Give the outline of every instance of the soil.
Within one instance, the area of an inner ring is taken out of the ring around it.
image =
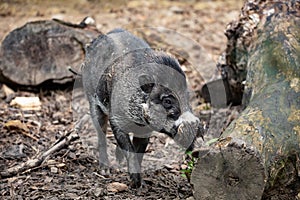
[[[94,0],[40,1],[39,0],[11,1],[0,1],[0,40],[12,30],[23,25],[29,21],[42,20],[56,18],[78,24],[85,16],[92,16],[96,21],[96,26],[101,32],[105,33],[117,27],[121,27],[138,34],[146,33],[153,29],[157,32],[159,26],[172,31],[182,38],[170,37],[166,43],[170,48],[163,46],[162,50],[178,49],[179,45],[188,55],[187,62],[183,64],[192,93],[192,106],[194,111],[204,122],[209,127],[203,141],[199,138],[197,145],[202,145],[217,137],[232,120],[238,116],[239,107],[213,108],[206,104],[202,103],[202,99],[197,95],[197,91],[203,82],[213,75],[215,70],[214,65],[226,46],[226,38],[223,33],[228,23],[237,18],[242,4],[242,0],[223,1],[219,0],[193,1],[177,0],[155,0],[145,1],[123,0],[108,1]],[[129,182],[124,163],[118,164],[114,159],[115,141],[110,130],[107,135],[110,161],[110,174],[103,176],[99,166],[96,149],[97,141],[96,134],[90,122],[87,122],[80,133],[80,139],[76,140],[61,150],[51,155],[39,166],[9,178],[0,178],[0,199],[193,199],[192,188],[187,178],[183,176],[182,169],[186,169],[189,156],[169,138],[156,132],[151,138],[143,163],[143,176],[144,184],[142,188],[134,189],[129,187]],[[47,150],[60,138],[73,129],[75,122],[87,112],[85,99],[80,92],[70,89],[62,91],[42,91],[38,94],[21,91],[9,92],[1,84],[0,99],[0,171],[4,171],[9,168],[27,161],[39,153]],[[10,103],[16,96],[38,96],[41,101],[41,110],[27,111],[14,107]],[[128,188],[123,191],[114,191],[109,188],[113,182],[124,183]],[[200,48],[193,48],[183,42],[197,44]],[[17,122],[13,120],[21,121],[21,125],[17,123],[13,126],[8,126],[8,122]]]

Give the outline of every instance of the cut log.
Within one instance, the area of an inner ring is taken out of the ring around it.
[[[72,67],[75,71],[79,71],[85,55],[85,46],[101,34],[94,26],[87,24],[89,18],[85,18],[79,25],[57,20],[51,20],[28,22],[23,26],[12,31],[4,39],[0,47],[0,83],[3,83],[15,90],[41,91],[39,89],[56,89],[65,84],[73,85],[74,78],[73,74],[69,72],[68,67]]]
[[[260,21],[252,37],[251,44],[245,53],[247,57],[247,72],[245,94],[243,100],[247,106],[241,114],[225,131],[216,143],[199,152],[199,158],[192,173],[191,181],[194,187],[194,195],[196,199],[237,199],[241,200],[266,199],[296,199],[300,192],[300,8],[300,0],[287,0],[285,1],[263,1],[264,7],[260,10],[270,12],[261,12]]]

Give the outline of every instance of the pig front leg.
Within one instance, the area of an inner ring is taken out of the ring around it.
[[[129,135],[120,129],[116,124],[113,119],[110,119],[110,124],[115,137],[119,147],[121,150],[127,161],[127,165],[128,171],[131,181],[131,185],[133,188],[137,188],[141,186],[141,174],[140,176],[141,170],[138,156],[137,155],[136,150],[130,139]]]
[[[97,132],[98,138],[98,145],[99,159],[99,163],[100,167],[102,170],[102,175],[105,175],[109,173],[108,171],[109,162],[108,160],[107,149],[106,134],[108,117],[103,112],[100,107],[96,104],[92,103],[90,103],[90,111],[92,120],[95,128]]]
[[[143,159],[143,157],[145,152],[148,144],[149,142],[149,138],[145,138],[133,137],[133,138],[132,142],[136,153],[137,153],[137,157],[139,165],[140,167]],[[122,162],[124,158],[124,154],[122,150],[118,145],[116,148],[116,159],[119,163],[123,163]]]
[[[149,143],[149,139],[148,137],[146,138],[133,137],[133,142],[132,140],[135,150],[136,154],[137,152],[138,163],[139,161],[139,165],[140,167],[143,159],[143,157],[145,152],[148,144]]]

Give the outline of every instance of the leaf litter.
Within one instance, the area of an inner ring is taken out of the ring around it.
[[[129,181],[126,171],[118,168],[112,168],[109,176],[102,176],[97,159],[96,144],[96,135],[90,123],[85,125],[79,139],[59,151],[52,154],[39,166],[21,173],[9,178],[0,178],[0,197],[4,199],[187,199],[192,197],[192,188],[187,179],[181,176],[181,171],[187,164],[174,146],[173,141],[161,135],[155,135],[151,139],[144,162],[144,166],[153,166],[143,172],[143,179],[145,183],[142,188],[136,189],[127,188]],[[137,33],[136,27],[147,26],[160,26],[175,30],[196,41],[205,49],[207,54],[215,61],[226,46],[226,39],[223,32],[227,24],[238,15],[241,4],[234,4],[230,1],[209,1],[186,3],[186,1],[171,1],[165,0],[158,3],[154,1],[147,1],[144,5],[137,1],[119,1],[123,3],[105,3],[99,0],[85,1],[74,0],[70,5],[68,1],[63,1],[68,6],[63,6],[58,2],[47,1],[39,2],[33,5],[15,1],[11,3],[1,2],[0,15],[6,18],[0,21],[0,34],[2,38],[11,30],[20,26],[30,20],[50,19],[56,17],[75,23],[88,15],[94,15],[98,28],[104,33],[121,26]],[[8,168],[26,162],[37,154],[45,151],[59,139],[72,130],[75,122],[72,109],[72,91],[52,91],[35,94],[20,91],[14,92],[2,86],[0,92],[0,171],[4,171]],[[194,59],[202,55],[197,54],[200,48],[190,47],[195,52],[191,54],[185,50],[176,48],[181,45],[177,43],[173,49],[171,44],[177,41],[168,41],[167,45],[151,44],[155,47],[159,46],[163,50],[183,56],[178,58],[187,74],[188,80],[193,90],[199,89],[199,84],[203,84],[203,79],[199,78],[199,74],[185,58],[192,55]],[[209,124],[212,118],[214,119],[210,128],[211,136],[207,136],[206,141],[216,137],[232,115],[231,109],[227,108],[222,110],[210,108],[206,110],[196,110],[198,115]],[[34,97],[38,97],[40,109],[26,110],[10,105],[11,100],[17,97]],[[112,158],[115,141],[110,132],[107,137],[110,146],[109,150]],[[192,99],[193,107],[197,107],[203,102],[195,95]],[[121,189],[112,189],[108,186],[121,185]],[[157,38],[153,32],[151,37]],[[10,29],[4,28],[11,24]],[[144,29],[145,33],[149,30]]]

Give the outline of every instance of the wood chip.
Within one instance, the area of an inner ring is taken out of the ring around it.
[[[58,173],[58,168],[56,167],[51,167],[50,169],[51,173]]]
[[[12,100],[10,104],[11,106],[15,106],[22,109],[23,110],[41,110],[41,103],[39,97],[16,97],[16,98]]]
[[[6,97],[7,97],[15,93],[12,89],[5,85],[3,85],[2,88],[3,91]]]
[[[173,166],[168,164],[164,164],[165,165],[163,166],[169,170],[173,169],[174,167]]]
[[[124,191],[128,189],[128,186],[125,184],[117,182],[113,182],[113,183],[108,184],[107,189],[109,192],[113,192],[115,193]]]
[[[54,177],[51,177],[47,176],[44,180],[45,183],[49,183],[52,182],[53,178]]]
[[[58,168],[62,168],[66,166],[66,164],[64,163],[60,163],[55,166]]]

